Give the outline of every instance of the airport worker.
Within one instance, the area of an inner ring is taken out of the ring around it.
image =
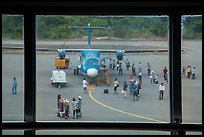
[[[192,79],[195,79],[195,69],[196,71],[195,67],[193,67],[192,72]]]
[[[133,76],[136,76],[136,70],[133,62],[132,67],[132,72]]]
[[[162,82],[159,86],[159,100],[163,99],[163,95],[165,90],[165,87],[163,83]]]
[[[12,90],[12,94],[16,94],[17,92],[17,81],[15,77],[14,77],[13,81]]]
[[[122,63],[119,63],[119,75],[122,75]]]
[[[150,76],[151,68],[151,66],[148,62],[147,65],[148,76]]]
[[[85,78],[84,77],[82,84],[83,82],[83,87],[84,93],[88,93],[87,88],[88,83],[87,82]]]
[[[75,98],[73,98],[72,103],[73,116],[73,119],[75,119],[77,114],[76,113],[77,107],[77,103]]]
[[[76,114],[77,118],[78,118],[82,116],[81,107],[82,107],[81,96],[78,96],[77,110],[77,116]]]
[[[128,85],[127,85],[126,81],[124,81],[123,86],[124,94],[124,98],[128,97],[127,96],[127,89]]]
[[[117,78],[116,77],[113,83],[114,87],[114,94],[118,94],[117,87],[118,89],[119,85]]]
[[[67,98],[64,102],[64,110],[65,108],[64,118],[67,119],[68,118],[70,113],[70,109],[69,100]]]

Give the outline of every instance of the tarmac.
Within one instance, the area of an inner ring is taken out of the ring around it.
[[[56,69],[54,65],[55,57],[59,54],[51,53],[38,53],[36,60],[36,121],[74,121],[78,122],[88,121],[92,122],[96,121],[121,122],[164,122],[170,123],[169,86],[163,79],[163,73],[162,71],[165,66],[168,68],[169,64],[168,54],[150,53],[146,54],[138,53],[125,54],[124,59],[129,59],[130,63],[134,63],[136,67],[136,71],[138,71],[137,65],[140,61],[143,66],[142,75],[142,88],[140,91],[140,97],[138,101],[133,101],[133,96],[127,92],[127,98],[125,98],[119,93],[122,89],[122,83],[125,81],[129,81],[130,77],[130,71],[126,70],[125,64],[123,61],[123,75],[119,75],[118,70],[110,70],[110,78],[112,82],[117,77],[120,85],[118,90],[119,94],[113,94],[113,85],[107,86],[108,85],[88,86],[89,94],[84,94],[82,86],[82,81],[84,77],[88,80],[87,76],[80,74],[75,76],[74,73],[73,68],[78,65],[78,53],[68,53],[67,55],[70,59],[70,65],[68,69],[62,69],[67,73],[68,86],[59,88],[52,86],[50,82],[52,71]],[[24,82],[23,84],[24,75],[23,68],[24,70],[23,54],[2,52],[2,121],[24,121]],[[202,41],[185,41],[183,43],[185,50],[182,54],[182,65],[190,64],[196,67],[196,79],[194,80],[184,77],[182,83],[183,93],[182,91],[183,107],[183,123],[202,123]],[[72,118],[72,108],[70,103],[70,108],[71,116],[67,119],[60,118],[56,116],[57,108],[57,95],[60,94],[71,102],[73,97],[77,98],[78,96],[82,96],[82,117],[75,119]],[[148,61],[151,65],[151,69],[157,74],[159,82],[164,82],[165,88],[164,99],[159,101],[159,90],[158,92],[159,85],[151,83],[148,75],[147,74],[147,65]],[[16,95],[11,94],[11,90],[13,77],[16,77],[18,82],[17,93]],[[108,56],[115,58],[115,54],[103,54],[102,52],[101,57]],[[108,89],[109,93],[104,95],[104,89]],[[42,134],[45,132],[38,132]],[[120,133],[123,134],[122,130]],[[101,134],[105,132],[100,132]]]

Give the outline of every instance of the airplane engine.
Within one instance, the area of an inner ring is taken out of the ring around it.
[[[65,50],[63,49],[58,49],[58,51],[60,59],[65,59]]]
[[[124,50],[117,50],[116,53],[117,60],[123,60]]]

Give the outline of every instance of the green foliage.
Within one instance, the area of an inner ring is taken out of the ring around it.
[[[3,15],[2,18],[2,38],[15,39],[23,39],[23,16],[15,16],[9,15],[11,16]]]
[[[198,17],[189,17],[185,18],[184,22],[183,23],[184,27],[183,32],[184,32],[183,37],[185,39],[202,39],[202,16]]]
[[[167,29],[168,17],[148,17],[140,16],[135,17],[131,16],[121,17],[108,16],[110,17],[88,16],[62,16],[40,15],[36,17],[36,22],[37,38],[40,39],[80,39],[86,37],[88,32],[87,28],[75,29],[69,29],[69,26],[74,26],[87,27],[87,24],[90,22],[92,27],[110,27],[110,29],[91,29],[91,37],[102,37],[122,39],[146,39],[159,38],[163,38],[167,39],[168,33]],[[2,15],[2,37],[12,39],[22,39],[23,35],[23,16],[12,16]],[[189,39],[202,39],[202,17],[188,17],[190,18],[185,18],[184,23],[183,37]]]

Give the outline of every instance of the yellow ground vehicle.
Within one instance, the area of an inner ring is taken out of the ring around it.
[[[67,57],[63,58],[65,59],[60,59],[60,57],[56,57],[55,60],[55,65],[57,69],[60,68],[68,68],[69,67],[70,59]]]

